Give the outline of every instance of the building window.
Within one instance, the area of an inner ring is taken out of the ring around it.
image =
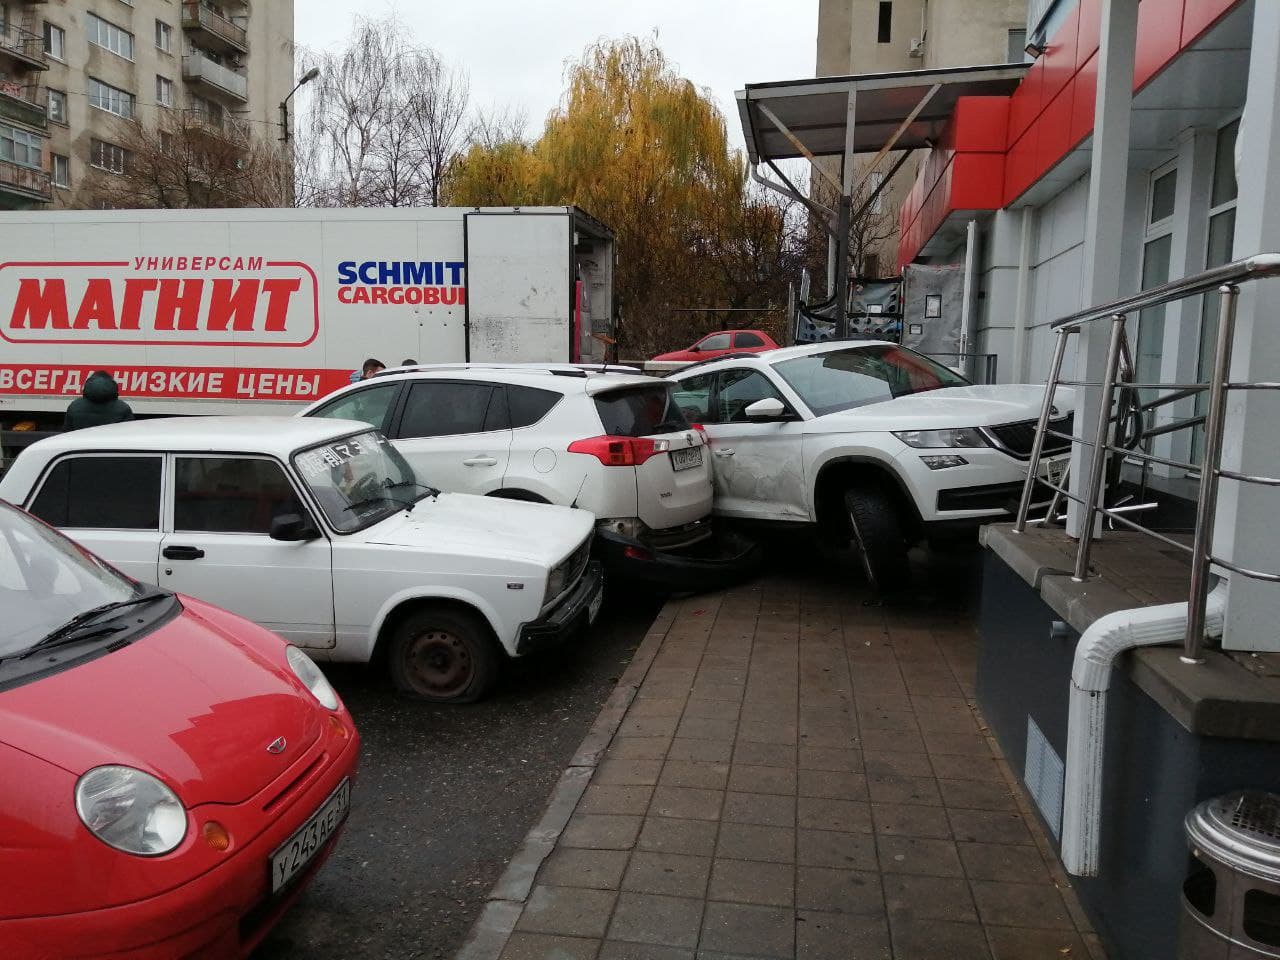
[[[48,100],[47,109],[48,117],[51,122],[64,125],[68,123],[67,102],[65,92],[49,88],[48,93]]]
[[[1008,29],[1007,34],[1007,53],[1006,62],[1011,64],[1024,62],[1027,58],[1026,48],[1027,44],[1026,37],[1027,33],[1025,29]]]
[[[34,133],[0,123],[0,160],[35,169],[42,169],[43,138]]]
[[[69,157],[57,154],[52,154],[52,178],[55,185],[62,188],[69,188],[71,184],[70,173],[70,166]]]
[[[160,20],[155,20],[155,46],[166,53],[172,52],[172,29],[170,25]]]
[[[116,174],[123,174],[126,170],[128,158],[128,153],[123,147],[93,138],[90,147],[90,161],[93,166],[101,170]]]
[[[93,107],[108,112],[126,119],[132,119],[136,111],[136,96],[129,92],[104,83],[94,78],[90,77],[88,81],[89,104]]]
[[[89,42],[102,47],[124,58],[132,61],[134,56],[134,39],[133,34],[89,12],[86,16],[86,32]]]
[[[1146,223],[1141,272],[1141,289],[1146,290],[1169,282],[1173,236],[1173,224],[1177,183],[1176,160],[1152,173],[1149,182]],[[1136,366],[1138,383],[1160,383],[1163,350],[1166,304],[1141,311],[1139,317]],[[1143,391],[1144,400],[1153,399],[1156,394],[1152,391]]]
[[[1238,192],[1234,161],[1235,149],[1240,123],[1237,119],[1218,130],[1208,220],[1206,268],[1221,266],[1232,261]],[[1198,382],[1206,382],[1210,379],[1217,338],[1219,295],[1215,292],[1206,294],[1203,299],[1199,341]],[[1200,464],[1203,456],[1203,427],[1197,427],[1194,434],[1192,463]],[[1207,414],[1208,393],[1202,392],[1197,395],[1196,416]]]
[[[882,44],[891,42],[892,6],[891,0],[881,0],[878,6],[878,19],[877,42]]]
[[[65,60],[65,30],[45,20],[44,25],[44,50],[46,55],[60,61]]]
[[[156,98],[159,105],[166,107],[173,107],[173,94],[174,86],[172,81],[165,77],[157,75],[156,80]]]
[[[878,171],[873,171],[869,177],[868,183],[869,195],[874,197],[870,207],[870,213],[877,215],[881,214],[884,208],[883,201],[883,191],[881,188],[884,182],[884,174]]]

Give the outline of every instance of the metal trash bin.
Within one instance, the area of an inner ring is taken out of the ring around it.
[[[1185,829],[1196,866],[1183,885],[1178,957],[1182,960],[1243,960],[1247,958],[1280,958],[1280,796],[1256,791],[1238,791],[1199,804],[1185,818]]]

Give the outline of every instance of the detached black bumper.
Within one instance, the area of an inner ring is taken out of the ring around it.
[[[521,630],[516,652],[520,656],[560,644],[591,623],[591,607],[602,594],[604,579],[601,563],[590,562],[578,583],[558,604],[542,617],[525,625]]]
[[[611,577],[681,592],[698,592],[718,589],[738,583],[752,575],[758,567],[761,554],[757,544],[733,531],[717,529],[711,537],[690,547],[677,550],[658,550],[636,539],[598,529],[595,540],[595,553],[604,563]]]

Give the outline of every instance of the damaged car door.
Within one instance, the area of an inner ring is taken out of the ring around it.
[[[803,421],[781,391],[758,369],[732,368],[716,372],[704,427],[711,441],[717,512],[727,516],[764,520],[806,520],[808,515],[804,500],[805,488],[802,455]],[[772,410],[763,414],[749,408],[763,400],[777,401]]]

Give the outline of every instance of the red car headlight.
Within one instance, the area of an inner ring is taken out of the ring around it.
[[[75,793],[76,809],[83,823],[94,835],[115,849],[138,856],[159,856],[174,850],[184,839],[187,829],[187,812],[172,790],[154,776],[130,767],[107,765],[94,768],[79,779]]]

